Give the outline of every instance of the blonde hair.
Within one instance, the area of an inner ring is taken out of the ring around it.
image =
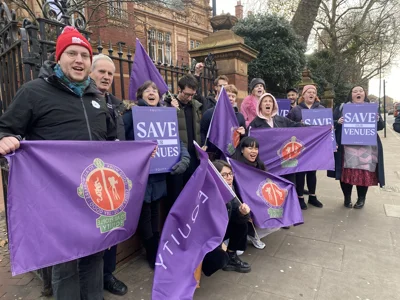
[[[126,110],[131,110],[133,106],[135,106],[136,105],[134,101],[128,100],[123,100],[123,105],[124,105]]]
[[[230,93],[234,93],[237,97],[238,93],[238,89],[234,86],[236,85],[230,84],[226,86],[225,85],[225,89],[228,94],[228,92]]]

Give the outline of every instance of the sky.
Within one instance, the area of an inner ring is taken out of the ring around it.
[[[391,69],[386,74],[382,74],[382,80],[385,79],[386,83],[386,95],[388,95],[396,100],[400,102],[400,93],[396,90],[400,83],[400,58],[399,56],[397,64],[393,65]],[[230,14],[235,15],[235,7],[238,0],[217,0],[217,14],[221,14],[222,12],[227,13],[229,12]],[[379,96],[379,77],[370,80],[368,89],[370,94],[375,94],[373,95]],[[381,84],[381,95],[383,98],[383,84]],[[212,1],[210,0],[210,5],[212,5]],[[244,12],[246,9],[244,6]]]

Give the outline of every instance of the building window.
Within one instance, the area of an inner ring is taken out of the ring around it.
[[[124,9],[123,0],[110,0],[108,1],[109,7],[109,16],[114,18],[123,19],[128,19],[126,10]]]
[[[171,37],[171,33],[167,33],[153,29],[150,29],[148,36],[149,40],[148,44],[149,46],[148,51],[149,49],[149,55],[153,61],[168,64],[172,64],[172,52]]]
[[[194,40],[190,40],[190,49],[193,49],[199,47],[201,43],[198,41]]]

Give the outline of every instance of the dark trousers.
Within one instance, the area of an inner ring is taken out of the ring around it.
[[[296,173],[290,173],[292,174],[287,174],[280,176],[283,178],[291,182],[296,186]]]
[[[229,221],[227,229],[224,239],[225,240],[229,238],[228,250],[234,251],[238,250],[245,251],[247,244],[247,223],[239,224]],[[229,257],[227,253],[219,246],[207,254],[206,254],[203,260],[202,266],[202,270],[206,276],[210,276],[217,271],[221,269],[227,265],[229,261]]]
[[[348,196],[348,197],[351,196],[353,185],[340,181],[341,188],[343,193],[345,197]],[[362,186],[357,186],[356,185],[358,198],[363,198],[365,199],[368,189],[368,187]]]
[[[296,173],[296,189],[297,193],[300,197],[304,195],[304,187],[306,181],[309,192],[310,195],[314,195],[316,191],[317,179],[316,175],[316,171],[310,171],[306,172],[302,172]]]
[[[115,271],[116,267],[116,262],[117,244],[109,249],[105,250],[103,258],[104,267],[103,269],[103,273],[104,281],[105,281],[109,280],[112,276],[112,273]]]
[[[229,239],[229,243],[227,249],[233,251],[238,251],[236,250],[244,251],[246,250],[247,244],[248,223],[239,223],[229,222],[228,225],[224,240]]]
[[[153,237],[154,234],[159,232],[159,216],[160,204],[160,200],[157,200],[150,203],[143,203],[140,217],[138,225],[138,231],[140,236],[143,240],[147,240]]]
[[[53,266],[52,275],[52,283],[55,300],[103,300],[103,251],[98,253],[75,260]]]

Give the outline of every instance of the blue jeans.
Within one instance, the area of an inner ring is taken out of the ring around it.
[[[104,251],[75,260],[53,266],[52,277],[53,292],[56,300],[103,300],[103,257]]]

